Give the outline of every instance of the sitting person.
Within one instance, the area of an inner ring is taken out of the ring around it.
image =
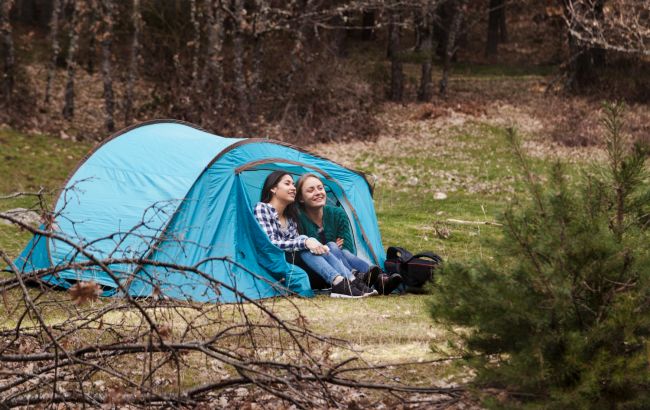
[[[377,292],[367,287],[361,280],[357,280],[350,270],[331,252],[329,248],[316,239],[298,233],[297,210],[295,204],[296,190],[292,176],[284,171],[274,171],[266,179],[263,186],[261,196],[261,202],[257,203],[254,210],[254,214],[258,222],[273,244],[286,252],[297,252],[304,263],[317,273],[332,287],[331,296],[352,298],[375,295]]]
[[[359,272],[358,276],[368,286],[374,286],[381,294],[389,294],[401,284],[402,278],[400,274],[386,275],[377,265],[371,265],[366,261],[356,256],[355,247],[348,217],[342,208],[326,205],[327,198],[325,188],[321,180],[314,174],[308,173],[301,176],[298,181],[296,198],[300,211],[299,215],[300,229],[301,233],[318,239],[321,243],[325,243],[330,248],[330,252],[336,255],[348,269]]]

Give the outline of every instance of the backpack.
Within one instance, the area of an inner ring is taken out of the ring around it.
[[[403,248],[399,247],[389,247],[387,250],[387,258],[385,262],[385,271],[389,273],[399,273],[403,278],[403,283],[407,292],[415,293],[419,293],[423,292],[423,287],[428,281],[432,280],[434,271],[442,262],[442,258],[438,255],[432,252],[421,252],[414,255]]]

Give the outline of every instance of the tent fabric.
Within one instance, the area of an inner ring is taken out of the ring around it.
[[[146,258],[157,262],[147,266],[133,266],[123,263],[110,263],[110,273],[96,267],[67,269],[44,279],[65,288],[80,280],[94,280],[109,293],[127,292],[137,297],[161,293],[169,297],[200,301],[231,302],[244,297],[255,299],[276,296],[289,291],[305,296],[312,296],[307,274],[299,268],[286,262],[284,252],[272,244],[255,220],[252,210],[259,197],[264,178],[273,170],[282,169],[296,176],[309,171],[320,175],[331,194],[349,216],[358,254],[376,264],[383,264],[385,258],[369,185],[363,175],[323,158],[278,141],[259,139],[226,138],[211,134],[190,124],[167,120],[157,120],[127,129],[110,138],[81,163],[70,178],[56,203],[54,225],[55,232],[76,246],[60,240],[35,236],[17,259],[16,265],[26,272],[88,259],[80,249],[98,258]],[[195,271],[184,271],[171,266],[195,266]],[[216,286],[210,278],[222,282],[223,286]],[[159,263],[170,265],[162,268]]]

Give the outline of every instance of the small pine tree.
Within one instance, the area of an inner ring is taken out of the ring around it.
[[[435,320],[449,325],[466,327],[459,335],[468,354],[468,363],[477,370],[476,383],[480,386],[495,386],[506,389],[525,407],[567,408],[647,408],[650,402],[650,236],[648,232],[650,196],[645,165],[647,151],[640,146],[627,144],[621,132],[622,104],[605,105],[604,125],[607,132],[608,167],[585,173],[583,183],[576,188],[569,185],[561,164],[555,164],[551,170],[549,187],[543,187],[533,176],[515,132],[510,132],[510,142],[522,167],[532,198],[528,204],[512,206],[503,216],[504,234],[498,245],[498,256],[494,262],[479,262],[469,265],[449,263],[438,277],[431,301],[431,313]]]

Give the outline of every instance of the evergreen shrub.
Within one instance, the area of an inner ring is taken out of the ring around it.
[[[505,389],[512,400],[506,401],[505,406],[533,408],[650,408],[650,248],[649,225],[650,193],[646,171],[647,150],[639,145],[630,145],[621,133],[622,104],[605,104],[603,124],[606,131],[607,165],[594,167],[582,175],[578,184],[570,183],[560,163],[553,164],[546,186],[534,175],[514,131],[509,132],[509,140],[518,159],[530,194],[525,202],[514,203],[502,216],[504,233],[497,243],[495,260],[466,264],[448,263],[437,278],[430,304],[431,314],[436,321],[457,329],[468,365],[476,370],[476,386]]]

